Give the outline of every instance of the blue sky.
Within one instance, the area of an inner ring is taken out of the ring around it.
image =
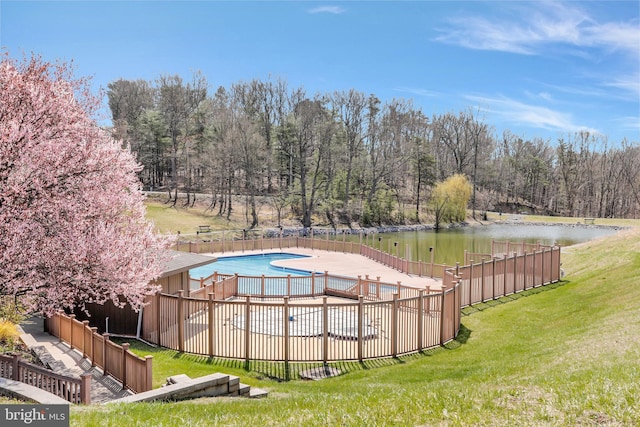
[[[559,137],[581,130],[600,133],[616,146],[624,137],[631,142],[640,142],[640,1],[532,1],[467,2],[463,1],[344,2],[274,1],[135,1],[0,1],[0,43],[14,58],[33,51],[48,60],[73,60],[78,76],[91,76],[97,89],[119,78],[153,80],[161,75],[179,74],[188,81],[194,71],[201,70],[213,90],[242,80],[265,79],[271,76],[285,79],[291,87],[303,86],[309,95],[351,89],[375,94],[384,101],[399,98],[409,99],[428,116],[473,108],[500,134],[506,129],[526,138],[540,137],[554,141]]]

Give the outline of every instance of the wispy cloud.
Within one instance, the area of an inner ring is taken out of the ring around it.
[[[613,121],[620,127],[627,130],[636,131],[636,132],[640,131],[640,116],[628,116],[624,117],[621,117]]]
[[[393,89],[395,90],[395,91],[407,93],[418,96],[425,97],[437,97],[441,95],[439,92],[433,91],[426,89],[421,88],[405,87],[398,87]]]
[[[595,129],[574,123],[573,119],[571,114],[536,105],[527,104],[520,101],[505,97],[491,97],[472,95],[466,95],[465,98],[471,102],[475,103],[479,109],[500,117],[506,122],[520,126],[524,125],[542,129],[563,132],[574,132],[584,130],[594,133],[600,133]]]
[[[341,14],[347,11],[343,8],[339,6],[320,6],[307,11],[311,14],[324,13],[337,14]]]
[[[441,29],[442,35],[437,37],[436,41],[458,45],[472,49],[501,51],[529,55],[540,54],[551,44],[558,44],[573,48],[598,47],[623,51],[636,55],[640,52],[640,41],[637,22],[610,22],[600,23],[580,8],[557,2],[534,2],[535,7],[525,7],[520,4],[510,10],[517,13],[507,16],[498,16],[492,19],[480,16],[455,17],[450,20],[447,28]],[[574,49],[574,54],[579,55],[585,53]]]
[[[640,71],[634,74],[619,76],[609,81],[604,83],[605,86],[614,87],[621,89],[626,92],[632,95],[634,100],[640,99]]]
[[[533,93],[528,91],[524,91],[528,98],[535,99],[541,99],[545,101],[553,101],[553,97],[549,92],[545,92]]]

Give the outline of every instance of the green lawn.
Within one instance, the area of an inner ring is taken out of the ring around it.
[[[205,399],[177,403],[87,407],[73,407],[70,424],[81,426],[177,426],[350,425],[367,426],[390,425],[545,425],[640,425],[640,310],[640,229],[631,229],[611,237],[569,248],[563,256],[563,267],[568,274],[564,282],[465,310],[462,334],[458,341],[428,354],[391,361],[366,364],[339,377],[316,382],[294,381],[284,383],[261,379],[256,372],[245,372],[239,363],[219,363],[170,351],[136,347],[139,351],[154,355],[154,382],[157,386],[169,375],[180,373],[197,376],[219,371],[240,375],[243,382],[269,390],[269,398],[257,400],[235,398]]]

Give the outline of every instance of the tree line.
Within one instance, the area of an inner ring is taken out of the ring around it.
[[[188,82],[178,75],[161,76],[153,81],[121,79],[108,84],[108,101],[112,115],[114,136],[128,144],[143,167],[138,175],[146,189],[167,191],[168,203],[192,206],[200,192],[212,195],[210,208],[218,215],[229,217],[235,208],[233,196],[242,195],[247,206],[247,222],[252,228],[259,225],[259,203],[267,199],[280,217],[291,210],[305,228],[313,223],[374,225],[422,221],[436,211],[439,199],[432,194],[437,184],[457,175],[465,176],[471,184],[470,207],[474,216],[488,210],[523,211],[579,217],[638,217],[640,206],[640,147],[625,140],[612,145],[604,136],[583,131],[563,136],[554,141],[519,136],[507,130],[499,136],[475,109],[429,116],[406,99],[385,100],[354,90],[309,95],[303,87],[292,88],[283,78],[239,82],[211,93],[205,76],[195,72]]]

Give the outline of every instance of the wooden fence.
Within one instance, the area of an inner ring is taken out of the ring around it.
[[[368,239],[373,243],[373,238],[369,239],[365,236],[360,235],[360,242],[347,241],[343,235],[343,240],[334,239],[330,241],[328,232],[323,239],[315,237],[312,232],[309,237],[301,237],[295,236],[268,238],[261,236],[248,239],[242,239],[226,240],[224,235],[218,240],[178,241],[174,246],[174,250],[196,253],[214,253],[239,252],[261,250],[280,250],[288,248],[306,248],[314,250],[324,250],[336,252],[358,254],[405,273],[420,276],[442,278],[447,265],[421,261],[414,261],[395,256],[367,244]]]
[[[123,388],[127,388],[137,393],[152,390],[152,355],[141,358],[129,351],[129,344],[126,343],[119,345],[110,341],[108,334],[100,335],[95,327],[89,327],[89,321],[77,321],[74,315],[67,316],[61,312],[45,320],[45,327],[49,333],[70,345],[71,349],[76,349],[82,353],[84,358],[91,360],[92,366],[97,366],[103,370],[104,375],[111,375],[123,384]]]
[[[64,399],[71,403],[78,404],[90,404],[91,374],[85,374],[78,378],[63,375],[55,373],[43,367],[32,364],[21,359],[20,355],[16,354],[11,356],[7,355],[0,355],[0,377],[18,381],[39,388]]]
[[[287,295],[279,301],[260,301],[248,296],[228,301],[214,299],[214,293],[206,299],[184,297],[181,292],[176,295],[159,294],[153,297],[151,316],[145,306],[143,326],[143,338],[158,345],[184,352],[227,358],[292,362],[359,360],[395,356],[437,346],[454,338],[459,330],[459,314],[455,308],[459,296],[458,285],[444,292],[428,293],[424,290],[411,289],[414,296],[400,298],[392,290],[398,285],[382,284],[390,287],[388,299],[367,301],[362,294],[352,301],[330,301],[325,294],[318,303],[314,300],[298,300],[293,303]],[[358,289],[346,289],[344,293],[356,294]],[[163,313],[158,317],[149,319],[157,313]]]
[[[442,290],[421,289],[374,280],[367,276],[354,278],[326,274],[303,277],[254,277],[216,274],[192,282],[198,286],[187,295],[156,295],[143,311],[143,337],[148,341],[180,351],[226,358],[291,362],[323,362],[393,357],[442,345],[456,337],[460,327],[461,311],[464,307],[558,281],[560,277],[560,248],[539,245],[494,243],[494,249],[501,257],[490,254],[468,254],[481,262],[452,267],[399,258],[362,243],[305,237],[280,237],[273,239],[246,239],[233,241],[216,241],[178,245],[177,249],[204,252],[218,252],[234,250],[279,249],[292,246],[360,254],[405,273],[442,278]],[[329,300],[330,296],[346,297],[352,302]],[[314,300],[292,299],[321,296],[321,302]]]

